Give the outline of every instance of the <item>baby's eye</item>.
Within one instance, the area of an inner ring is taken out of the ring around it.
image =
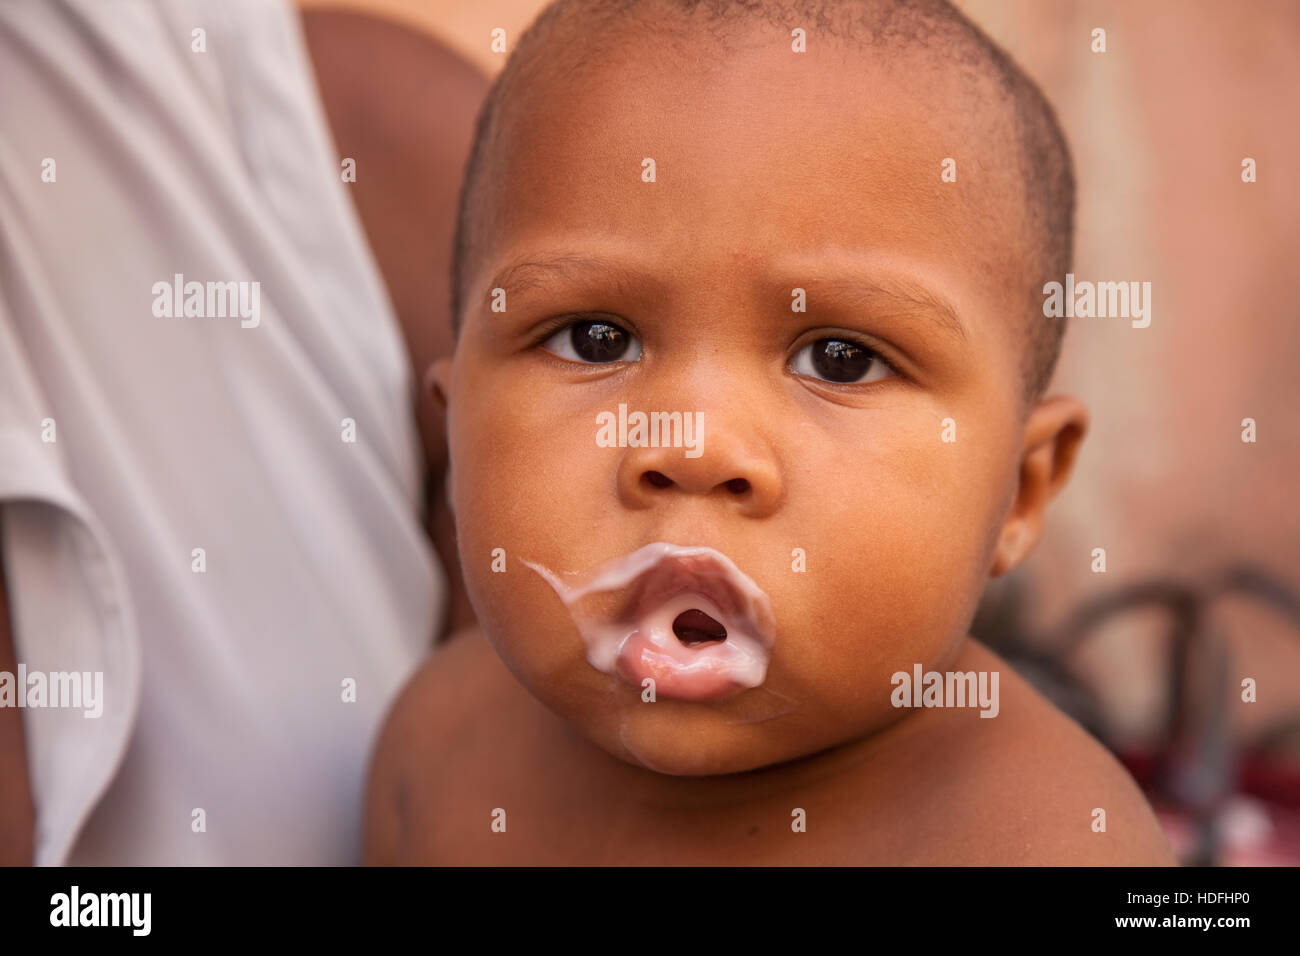
[[[573,361],[594,364],[639,360],[641,352],[640,344],[632,334],[611,322],[596,319],[578,321],[561,329],[542,343],[542,347],[560,357]]]
[[[792,359],[791,368],[797,374],[835,383],[855,383],[876,381],[891,377],[896,374],[886,361],[874,352],[862,345],[848,340],[829,338],[822,338],[801,349]]]

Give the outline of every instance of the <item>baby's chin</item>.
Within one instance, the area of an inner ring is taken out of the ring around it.
[[[544,612],[538,612],[527,635],[518,634],[517,621],[481,619],[484,634],[502,662],[529,694],[585,741],[627,764],[666,775],[699,777],[741,773],[798,760],[850,741],[892,722],[899,715],[888,704],[889,675],[882,671],[876,681],[864,677],[860,683],[882,687],[877,704],[841,700],[843,677],[833,674],[793,673],[776,660],[761,683],[712,700],[685,700],[647,693],[623,676],[601,672],[587,660],[581,642],[567,636],[562,622],[549,620]]]
[[[752,771],[804,755],[805,744],[782,740],[778,729],[763,723],[738,723],[717,714],[671,712],[674,708],[664,707],[657,711],[624,713],[621,721],[609,740],[596,740],[597,744],[626,762],[662,774],[676,776],[711,776]]]
[[[746,772],[800,758],[842,741],[826,726],[816,726],[792,698],[767,686],[754,687],[721,701],[693,702],[665,699],[646,701],[636,690],[588,668],[588,673],[561,679],[554,672],[546,679],[523,682],[533,696],[595,746],[629,765],[672,776],[708,776]]]

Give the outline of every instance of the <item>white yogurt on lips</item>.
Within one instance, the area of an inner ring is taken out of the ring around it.
[[[534,562],[522,561],[550,584],[570,613],[586,645],[588,663],[601,672],[616,675],[640,689],[648,678],[654,681],[656,697],[698,701],[718,699],[764,683],[774,638],[774,621],[768,596],[726,556],[711,547],[686,547],[657,542],[604,563],[587,572],[560,575]],[[725,630],[725,639],[688,644],[673,625],[684,612],[695,610],[706,615]],[[593,599],[598,594],[610,594],[605,600]]]

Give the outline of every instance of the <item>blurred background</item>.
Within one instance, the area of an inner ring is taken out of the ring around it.
[[[1076,321],[1068,334],[1055,388],[1080,395],[1095,417],[1074,478],[1052,512],[1045,539],[1027,567],[993,586],[974,629],[1120,756],[1143,785],[1184,862],[1234,865],[1300,864],[1300,511],[1295,502],[1300,454],[1300,317],[1292,284],[1300,254],[1300,177],[1295,176],[1300,55],[1300,3],[1194,0],[962,0],[958,5],[1036,78],[1057,110],[1073,151],[1079,188],[1075,275],[1152,282],[1152,321],[1147,329],[1133,329],[1127,321]],[[509,49],[545,3],[540,0],[300,0],[311,35],[312,18],[353,16],[378,19],[443,44],[487,79],[501,69],[506,56],[491,50],[491,30],[503,28]],[[347,125],[330,109],[341,155],[348,155]],[[331,83],[326,51],[312,44],[321,83]],[[443,106],[433,88],[419,100],[434,117]],[[1242,182],[1242,160],[1257,163],[1257,183]],[[426,211],[451,238],[446,209]],[[1106,52],[1092,52],[1095,28],[1106,30]],[[1256,421],[1257,441],[1241,440],[1246,417]],[[1255,682],[1256,700],[1242,700],[1246,678]],[[1094,571],[1096,548],[1105,549],[1105,572]],[[384,270],[383,237],[370,232]]]

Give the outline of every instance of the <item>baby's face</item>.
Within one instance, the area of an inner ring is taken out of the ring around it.
[[[532,88],[510,106],[509,133],[489,175],[479,226],[487,247],[467,278],[465,315],[453,364],[441,373],[448,396],[453,498],[466,583],[488,640],[533,694],[606,750],[632,763],[676,775],[733,772],[791,759],[863,735],[900,717],[890,703],[892,673],[939,666],[961,641],[997,552],[1014,496],[1025,434],[1021,367],[1025,286],[1016,154],[960,85],[914,59],[871,62],[849,53],[793,54],[783,34],[755,33],[752,46],[725,59],[706,43],[674,55],[663,46],[622,43],[608,63],[579,56],[577,74]],[[655,542],[717,549],[758,585],[770,600],[774,639],[759,686],[646,696],[638,678],[655,668],[597,668],[566,605],[531,563],[562,573],[589,571]],[[699,416],[698,456],[683,447],[606,447],[597,416],[676,411]],[[957,182],[941,182],[942,163],[956,159]],[[491,309],[497,285],[505,290],[504,312]]]

